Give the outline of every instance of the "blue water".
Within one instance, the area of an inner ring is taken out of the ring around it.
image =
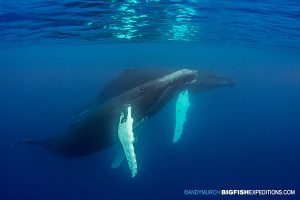
[[[240,199],[298,199],[300,186],[300,29],[300,4],[299,0],[233,1],[226,0],[214,1],[140,1],[65,1],[19,0],[7,2],[3,0],[0,4],[0,193],[0,199],[42,199],[49,200],[81,199],[206,199],[206,196],[185,196],[184,189],[295,189],[297,196],[245,197]],[[237,84],[231,88],[220,88],[190,96],[191,105],[182,137],[178,143],[172,144],[175,116],[175,98],[142,126],[141,135],[136,147],[139,174],[133,179],[125,162],[118,170],[109,168],[118,149],[112,148],[84,158],[68,159],[38,147],[17,143],[24,138],[45,138],[64,133],[68,127],[71,115],[92,102],[105,84],[124,69],[137,67],[206,68],[234,78]],[[220,196],[209,196],[215,200]]]

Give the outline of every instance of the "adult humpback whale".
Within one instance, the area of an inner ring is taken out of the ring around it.
[[[43,141],[31,139],[23,141],[26,143],[37,144],[43,146],[52,151],[67,157],[79,157],[88,155],[106,149],[119,141],[117,135],[120,116],[127,104],[130,105],[132,109],[131,113],[134,119],[133,128],[135,129],[140,126],[142,122],[153,115],[173,97],[178,94],[192,84],[196,82],[197,75],[197,71],[194,70],[182,69],[156,79],[152,80],[127,91],[111,99],[100,105],[94,106],[87,116],[79,122],[70,127],[69,133],[65,135]]]

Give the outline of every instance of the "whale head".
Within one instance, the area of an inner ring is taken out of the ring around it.
[[[136,101],[137,106],[132,107],[140,108],[136,110],[141,110],[143,111],[141,115],[149,117],[155,113],[162,107],[171,99],[187,88],[196,83],[197,78],[198,74],[196,70],[182,69],[169,74],[157,79],[150,81],[143,85],[138,87],[139,94]]]
[[[172,73],[157,80],[157,87],[158,91],[160,94],[160,98],[165,99],[169,99],[169,97],[173,97],[173,96],[178,94],[183,90],[190,86],[191,85],[195,84],[198,76],[198,72],[195,70],[186,69],[182,69]]]
[[[200,91],[210,89],[221,87],[231,87],[235,85],[235,81],[231,78],[211,71],[198,70],[198,76],[197,81],[192,87],[192,89],[196,91]]]

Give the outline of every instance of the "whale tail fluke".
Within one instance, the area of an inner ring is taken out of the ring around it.
[[[14,142],[9,145],[12,147],[16,146],[15,145],[24,143],[27,144],[32,144],[37,145],[44,146],[43,142],[38,140],[32,139],[22,139],[24,140],[19,140]]]
[[[25,139],[21,141],[23,142],[22,143],[35,145],[43,147],[49,150],[54,151],[53,146],[52,148],[52,143],[50,143],[50,140],[42,141],[44,140],[30,139]]]
[[[12,147],[14,147],[19,144],[25,144],[23,143],[30,144],[35,144],[39,145],[37,140],[31,139],[26,139],[22,140],[19,140],[15,141],[9,145]]]
[[[21,141],[21,142],[25,144],[30,144],[43,147],[50,150],[49,147],[49,145],[44,141],[39,140],[35,139],[25,139]]]
[[[56,145],[57,145],[56,141],[58,141],[54,138],[50,138],[45,140],[34,139],[30,138],[29,139],[25,139],[20,141],[21,143],[33,145],[39,146],[44,148],[55,153],[58,153],[59,149],[58,148]]]
[[[36,145],[44,147],[46,147],[46,145],[43,141],[35,139],[25,139],[21,141],[22,143]]]

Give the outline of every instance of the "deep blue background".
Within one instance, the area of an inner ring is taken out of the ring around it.
[[[231,1],[227,0],[153,1],[112,1],[32,0],[0,1],[0,199],[60,200],[95,199],[199,199],[203,196],[184,196],[184,189],[295,189],[299,194],[300,184],[300,55],[300,4],[299,0]],[[66,159],[38,147],[23,144],[18,141],[27,138],[45,138],[64,133],[68,126],[71,114],[93,101],[105,83],[128,67],[147,67],[202,68],[212,70],[234,78],[237,86],[230,88],[220,88],[191,96],[191,105],[181,141],[172,145],[174,122],[175,99],[143,126],[141,136],[136,146],[138,165],[138,175],[132,180],[126,162],[117,170],[109,168],[118,149],[114,148],[80,159]]]
[[[0,153],[1,161],[0,172],[1,196],[5,199],[101,199],[131,197],[135,199],[165,199],[184,198],[183,189],[294,189],[299,188],[299,171],[300,95],[299,90],[300,82],[299,59],[298,55],[275,51],[270,51],[213,45],[208,46],[191,44],[118,44],[98,46],[63,46],[20,48],[1,51],[1,94],[0,103],[1,107],[0,122],[1,132]],[[167,106],[145,124],[139,141],[136,148],[138,163],[138,175],[132,180],[127,164],[123,164],[120,169],[114,170],[109,167],[116,153],[113,149],[80,159],[66,159],[38,147],[29,146],[15,142],[28,137],[42,138],[61,133],[67,128],[70,116],[82,106],[92,101],[103,86],[109,79],[120,72],[122,67],[148,67],[152,66],[173,67],[187,66],[195,68],[199,67],[213,70],[234,77],[237,83],[234,88],[221,88],[191,96],[191,108],[182,138],[176,145],[172,144],[172,134],[174,126],[174,115],[175,101],[170,102]]]

